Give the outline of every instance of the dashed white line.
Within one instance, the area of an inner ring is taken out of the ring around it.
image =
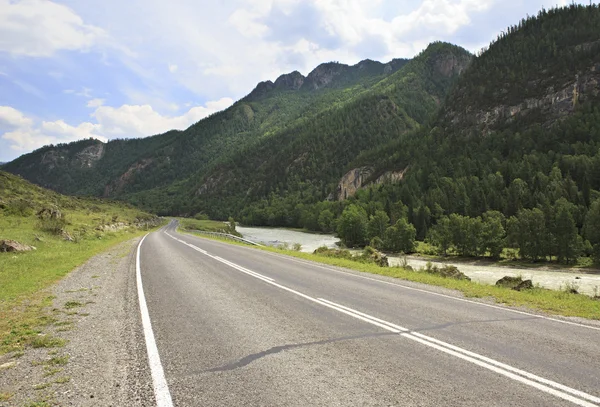
[[[264,254],[279,258],[283,258],[289,261],[314,267],[346,275],[351,277],[363,279],[383,284],[394,286],[413,291],[421,292],[431,295],[476,305],[524,315],[530,316],[549,321],[600,331],[600,327],[592,326],[584,324],[527,312],[505,307],[471,300],[431,291],[384,280],[348,272],[319,264],[313,262],[275,253],[263,252]],[[240,249],[256,251],[256,249],[238,246]]]
[[[155,339],[147,306],[142,283],[140,261],[140,254],[141,246],[148,234],[146,234],[141,240],[137,247],[136,264],[136,275],[137,289],[140,309],[143,329],[153,384],[153,386],[157,407],[173,407],[173,403],[165,376],[163,367],[161,363],[160,358]]]
[[[229,261],[202,251],[208,256],[220,262],[274,286],[316,303],[376,326],[427,346],[469,362],[521,383],[528,385],[546,393],[583,407],[597,407],[600,402],[600,398],[511,366],[487,357],[425,335],[411,331],[406,328],[322,298],[316,298],[282,285],[267,277]],[[173,239],[198,250],[202,250],[167,233]]]

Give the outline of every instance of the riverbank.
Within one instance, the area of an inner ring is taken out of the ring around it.
[[[600,295],[600,274],[591,274],[588,269],[580,269],[562,268],[558,265],[532,268],[509,265],[503,265],[483,260],[468,261],[450,258],[444,260],[424,258],[417,256],[407,256],[403,257],[390,255],[389,260],[391,266],[408,265],[415,269],[424,268],[428,262],[439,265],[446,264],[454,265],[462,272],[476,282],[493,285],[498,280],[505,276],[514,276],[532,280],[533,284],[547,289],[558,290],[575,289],[579,292],[591,296]],[[312,253],[319,247],[324,246],[331,248],[337,247],[338,238],[332,235],[317,234],[301,231],[278,228],[244,227],[237,226],[237,230],[246,239],[269,246],[277,247],[286,244],[290,247],[295,243],[301,243],[301,252]]]

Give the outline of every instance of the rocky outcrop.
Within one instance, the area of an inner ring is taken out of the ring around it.
[[[52,149],[43,153],[41,159],[41,164],[45,166],[48,170],[52,170],[58,166],[60,162],[64,161],[65,156],[58,151]]]
[[[121,192],[124,188],[131,180],[137,173],[141,171],[153,162],[153,159],[143,159],[133,165],[124,173],[117,179],[108,185],[106,185],[103,196],[108,197],[113,196]]]
[[[365,183],[374,170],[370,167],[360,167],[362,168],[357,168],[350,171],[343,176],[338,185],[337,191],[337,195],[339,200],[344,200],[355,195],[356,191],[358,191]]]
[[[380,176],[375,180],[375,184],[390,183],[397,183],[403,180],[404,176],[408,169],[408,167],[407,166],[404,170],[400,171],[390,171],[386,172]]]
[[[222,173],[218,173],[213,176],[209,177],[200,187],[196,192],[196,196],[200,196],[210,191],[223,184],[227,180],[226,174]]]
[[[101,142],[97,142],[99,143],[86,147],[82,150],[76,154],[76,160],[81,168],[90,168],[94,166],[96,162],[100,160],[104,156],[105,148],[105,144]]]
[[[434,70],[444,77],[451,77],[459,75],[463,73],[467,69],[471,62],[473,56],[467,55],[462,55],[458,56],[453,53],[444,53],[435,56],[433,63]]]
[[[348,71],[349,66],[343,64],[332,62],[319,65],[319,66],[309,73],[304,82],[303,88],[313,90],[317,90],[327,86],[333,82],[339,76]]]
[[[104,156],[105,150],[105,144],[98,140],[86,141],[86,143],[92,142],[93,144],[87,146],[75,153],[59,146],[53,146],[42,154],[40,162],[48,170],[52,170],[64,166],[74,166],[80,168],[91,168]]]
[[[578,105],[592,98],[596,98],[600,93],[600,64],[595,64],[582,74],[574,74],[573,78],[558,89],[552,86],[547,88],[543,91],[543,96],[525,99],[521,103],[514,105],[498,105],[486,110],[477,110],[477,106],[470,106],[464,111],[449,110],[445,114],[446,120],[454,125],[469,123],[470,128],[475,128],[483,134],[487,134],[494,129],[535,112],[543,118],[542,126],[547,128],[563,118],[574,113]],[[539,81],[530,83],[531,86],[540,86]]]
[[[372,183],[378,184],[387,183],[396,183],[402,181],[409,167],[407,167],[401,171],[387,171],[372,182],[368,182],[373,174],[373,168],[369,167],[360,167],[350,171],[344,175],[338,184],[337,193],[338,200],[342,201],[355,195],[358,190],[366,187]]]
[[[0,252],[23,252],[28,251],[35,250],[35,247],[26,245],[18,242],[14,240],[0,240]]]
[[[293,90],[297,90],[301,88],[305,81],[305,77],[298,71],[295,71],[288,74],[284,74],[278,77],[274,84],[274,87],[280,89]]]
[[[520,116],[524,116],[534,109],[538,109],[546,119],[544,124],[546,127],[552,124],[562,117],[572,114],[575,110],[578,104],[585,102],[590,97],[597,97],[600,92],[600,67],[596,68],[595,65],[587,74],[582,76],[576,75],[574,80],[561,89],[557,90],[553,88],[549,88],[544,96],[540,98],[530,98],[517,105],[509,106],[501,105],[487,111],[480,111],[476,113],[476,121],[484,130],[488,130],[500,123],[509,122]]]

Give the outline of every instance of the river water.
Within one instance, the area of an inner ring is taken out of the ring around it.
[[[532,269],[515,267],[468,263],[449,263],[454,265],[462,272],[474,281],[486,284],[493,284],[504,276],[520,276],[524,279],[531,279],[534,285],[538,284],[542,287],[550,289],[559,290],[571,285],[581,293],[589,295],[600,295],[600,274],[588,274],[566,269],[562,270]],[[335,248],[339,239],[332,235],[317,234],[301,232],[293,230],[274,228],[242,227],[238,226],[236,230],[249,240],[271,246],[278,246],[286,242],[291,247],[295,242],[302,245],[301,251],[311,253],[319,247],[324,246]],[[428,260],[413,256],[408,256],[404,258],[388,256],[390,265],[399,265],[405,262],[415,269],[424,268]],[[432,264],[443,265],[439,262],[432,262]]]

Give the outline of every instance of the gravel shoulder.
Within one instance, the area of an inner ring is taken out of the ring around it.
[[[139,311],[135,274],[135,248],[140,239],[136,238],[118,245],[110,250],[92,258],[88,262],[74,270],[51,290],[54,300],[48,311],[50,321],[38,338],[38,347],[29,348],[22,354],[9,354],[0,356],[0,406],[149,406],[154,404],[154,399]]]

